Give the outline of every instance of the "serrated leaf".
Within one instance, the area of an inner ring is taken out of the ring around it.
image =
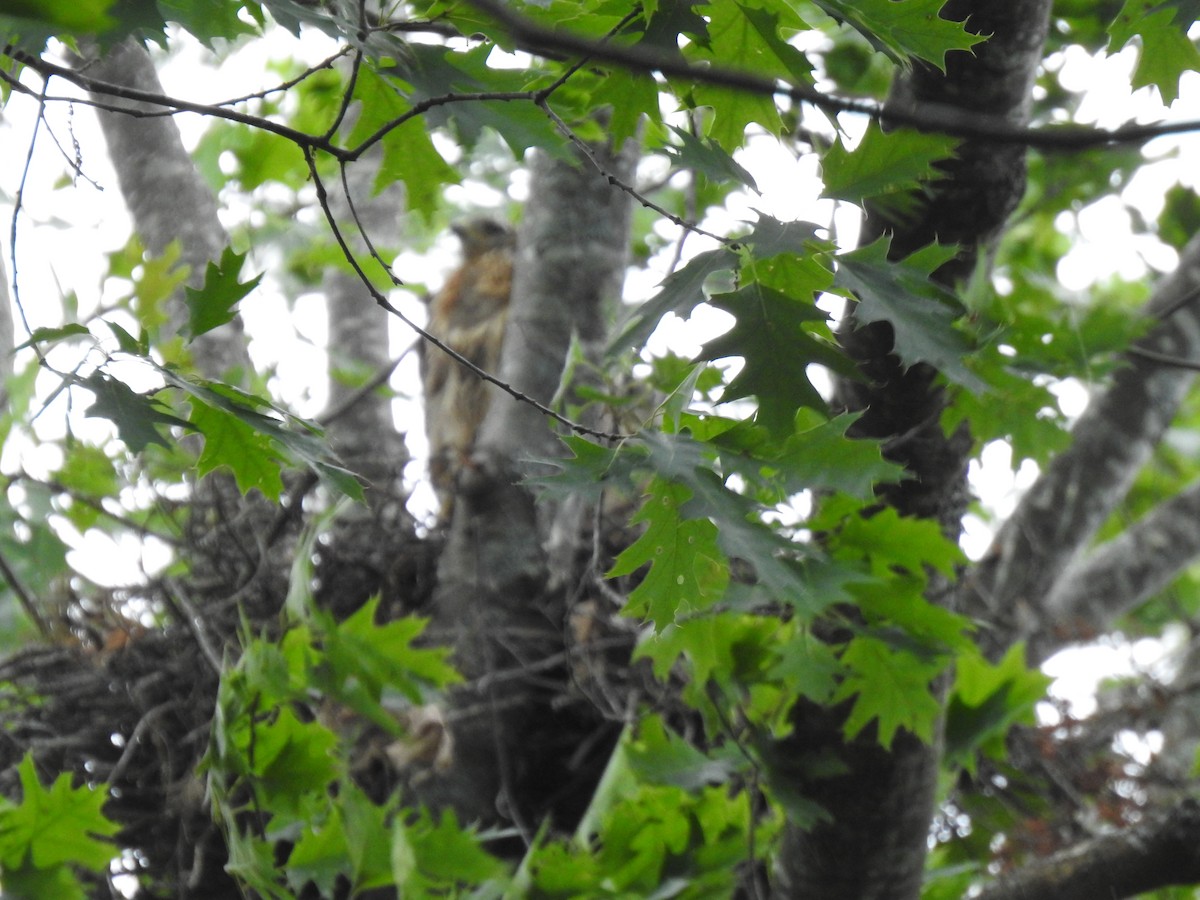
[[[323,794],[337,774],[334,758],[334,751],[338,743],[337,735],[318,721],[301,721],[290,706],[279,707],[271,721],[253,724],[253,748],[247,748],[247,755],[252,759],[256,790],[261,792],[260,799],[275,815],[288,819],[302,814],[311,797]]]
[[[924,577],[925,568],[930,567],[950,577],[958,566],[967,560],[959,545],[945,536],[936,520],[900,515],[893,507],[886,507],[868,516],[862,515],[849,517],[838,533],[836,554],[852,553],[869,559],[873,574],[883,577],[899,567],[914,575]]]
[[[793,635],[790,639],[776,646],[777,659],[770,670],[771,676],[784,682],[799,694],[819,704],[827,703],[837,687],[838,677],[842,672],[843,668],[833,649],[804,630]]]
[[[413,104],[454,93],[516,92],[528,90],[528,71],[493,67],[488,63],[493,47],[485,43],[465,51],[456,51],[440,46],[414,44],[406,45],[404,55],[397,58],[394,73],[407,83],[406,99]],[[495,131],[519,160],[530,147],[538,147],[553,153],[561,152],[562,140],[554,125],[541,109],[531,102],[500,103],[470,100],[441,105],[424,114],[423,121],[431,125],[444,123],[453,125],[461,142],[469,149],[475,145],[485,127]],[[452,180],[457,181],[457,172],[450,168]]]
[[[801,618],[807,620],[843,597],[830,584],[818,585],[798,560],[802,556],[815,557],[815,549],[789,540],[774,531],[762,521],[760,508],[749,499],[728,488],[716,471],[713,448],[703,446],[685,436],[649,432],[642,435],[639,442],[648,450],[647,464],[663,477],[684,484],[693,494],[683,510],[684,517],[709,519],[718,525],[718,543],[726,558],[743,560],[751,565],[758,580],[755,588],[763,590],[770,602],[787,602]]]
[[[276,442],[304,463],[328,485],[351,499],[362,502],[363,497],[362,486],[354,474],[338,464],[321,437],[318,428],[279,409],[268,401],[225,384],[187,377],[170,367],[156,366],[158,372],[169,385],[180,389],[194,400],[231,414],[256,431]]]
[[[188,331],[189,341],[233,320],[236,315],[235,305],[256,287],[264,276],[260,273],[244,283],[237,280],[247,254],[238,254],[230,247],[226,247],[219,261],[210,261],[206,269],[204,286],[198,290],[190,287],[185,288],[185,300],[189,314]]]
[[[383,157],[375,185],[376,192],[397,180],[404,184],[409,206],[427,216],[438,207],[443,186],[460,181],[457,171],[446,163],[434,146],[424,121],[420,117],[409,119],[396,127],[391,127],[382,138]],[[361,142],[410,112],[412,107],[391,84],[369,69],[361,69],[354,96],[361,102],[362,113],[349,139],[353,143]]]
[[[614,577],[631,574],[643,565],[650,565],[650,570],[628,598],[629,613],[646,617],[660,630],[682,615],[710,607],[720,599],[728,582],[728,564],[716,543],[717,526],[706,519],[686,519],[680,516],[680,506],[690,498],[692,492],[681,486],[656,478],[649,487],[645,503],[631,521],[648,525],[642,535],[619,555],[606,577]]]
[[[200,2],[181,0],[156,0],[166,19],[178,23],[210,49],[214,49],[217,39],[232,40],[242,35],[255,34],[257,30],[242,18],[243,9],[251,10],[252,6],[239,0],[204,0]]]
[[[809,259],[813,258],[813,243],[818,241],[819,226],[805,220],[783,221],[759,211],[751,229],[740,242],[750,245],[756,262],[783,254],[791,254]]]
[[[171,442],[159,431],[161,427],[178,426],[191,431],[194,427],[189,423],[164,411],[165,407],[154,399],[137,393],[121,382],[101,372],[96,372],[78,382],[94,393],[97,399],[85,412],[85,416],[107,418],[116,426],[120,438],[133,453],[140,453],[149,444],[153,443],[170,448]]]
[[[609,127],[613,144],[619,147],[625,139],[637,133],[642,115],[657,123],[661,118],[658,87],[651,76],[645,73],[618,68],[606,73],[591,98],[592,104],[599,109],[606,106],[610,109]]]
[[[935,727],[941,712],[940,705],[931,692],[930,683],[945,668],[941,659],[928,660],[898,649],[876,638],[862,636],[852,639],[840,659],[848,671],[833,698],[834,704],[853,698],[851,710],[843,727],[847,739],[853,739],[871,722],[877,722],[877,741],[888,750],[897,731],[902,727],[927,743],[932,741]]]
[[[1112,55],[1137,37],[1141,45],[1131,83],[1134,89],[1153,84],[1158,90],[1164,103],[1169,105],[1178,98],[1180,77],[1186,72],[1200,70],[1200,52],[1188,36],[1191,17],[1179,22],[1177,5],[1156,0],[1127,0],[1109,28],[1110,39],[1108,51]]]
[[[875,487],[881,484],[897,482],[908,476],[902,465],[884,460],[879,441],[847,438],[846,433],[859,416],[850,414],[843,414],[827,421],[822,420],[810,427],[802,421],[795,433],[787,439],[782,452],[771,461],[779,468],[782,483],[787,493],[797,493],[803,490],[833,491],[866,500],[873,497]],[[819,418],[809,413],[810,420]]]
[[[705,300],[704,286],[709,277],[719,272],[735,270],[739,263],[739,256],[731,250],[724,247],[698,254],[684,266],[670,275],[661,283],[659,293],[632,311],[618,328],[607,349],[609,355],[625,353],[631,347],[640,348],[666,314],[671,312],[684,317]]]
[[[821,159],[824,187],[823,195],[855,203],[884,194],[909,189],[938,173],[932,164],[951,155],[958,141],[948,136],[905,129],[884,132],[877,122],[872,121],[860,143],[852,150],[846,149],[843,139],[839,138]]]
[[[139,337],[135,339],[128,331],[119,325],[110,321],[105,322],[117,340],[119,349],[123,352],[133,355],[144,356],[149,355],[149,337],[143,328],[140,333]]]
[[[335,884],[339,876],[346,877],[348,851],[347,838],[337,808],[321,825],[305,828],[288,858],[285,871],[290,885],[297,894],[310,882],[321,891],[321,896],[333,896]]]
[[[802,406],[825,412],[826,402],[809,378],[808,367],[816,363],[840,372],[853,368],[840,349],[813,336],[804,327],[815,322],[825,322],[829,316],[810,302],[801,301],[759,284],[752,284],[736,292],[712,297],[712,304],[733,314],[737,322],[731,330],[704,345],[700,358],[708,361],[739,355],[744,361],[743,368],[726,388],[721,400],[726,402],[752,395],[757,396],[759,405],[758,421],[776,436],[792,433],[797,412]]]
[[[811,80],[811,68],[800,52],[791,46],[778,35],[779,13],[787,9],[782,6],[770,13],[751,9],[735,1],[707,6],[709,43],[699,55],[708,60],[722,61],[737,60],[739,65],[758,73],[805,81]],[[698,84],[692,90],[696,105],[712,107],[714,114],[708,135],[727,151],[731,152],[742,144],[746,127],[755,122],[776,135],[782,126],[777,105],[769,97],[734,91],[706,84]],[[786,12],[797,27],[801,24],[790,10]]]
[[[888,259],[889,237],[883,237],[869,245],[839,256],[835,285],[859,299],[855,315],[863,322],[886,321],[893,327],[896,353],[907,367],[918,362],[930,363],[953,382],[975,391],[986,390],[986,384],[963,364],[963,358],[973,350],[966,337],[954,327],[962,312],[961,306],[953,296],[930,279],[931,273],[954,253],[951,249],[932,246],[896,263]]]
[[[976,752],[981,751],[997,759],[1003,758],[1005,751],[1004,738],[1014,724],[1034,722],[1034,706],[1043,698],[1051,680],[1041,672],[1029,669],[1024,663],[1025,649],[1023,643],[1011,647],[1000,662],[994,665],[977,652],[964,653],[956,660],[954,685],[947,703],[944,733],[947,763],[975,772]]]
[[[758,188],[751,173],[740,164],[713,140],[704,138],[698,138],[682,128],[669,126],[676,135],[679,143],[667,146],[664,151],[676,166],[696,172],[712,180],[719,182],[737,181],[757,192]]]
[[[423,702],[425,688],[430,687],[441,688],[460,681],[461,677],[448,661],[450,650],[444,647],[418,647],[413,644],[424,631],[427,621],[409,616],[379,625],[375,620],[378,598],[372,598],[346,620],[335,625],[329,623],[322,628],[320,638],[323,652],[322,665],[314,675],[315,684],[326,694],[390,732],[398,733],[397,721],[380,705],[385,690],[401,694],[414,704]]]
[[[105,790],[85,787],[72,788],[70,773],[61,773],[49,788],[43,787],[38,778],[32,755],[27,753],[17,768],[22,790],[20,805],[0,807],[0,869],[18,868],[27,861],[42,871],[64,864],[80,865],[95,871],[105,871],[114,854],[114,845],[99,838],[114,836],[120,829],[118,825],[105,817],[101,810],[107,798]]]
[[[103,31],[115,24],[115,20],[107,13],[116,0],[76,0],[70,3],[64,3],[59,0],[7,0],[4,11],[5,15],[31,19],[54,30],[59,29],[80,34],[95,34]]]
[[[819,7],[839,22],[845,22],[862,34],[873,47],[901,65],[910,65],[910,57],[926,60],[945,73],[945,55],[952,50],[968,50],[988,38],[967,32],[961,23],[941,18],[939,14],[947,0],[813,0]]]
[[[421,819],[415,824],[406,828],[406,841],[409,845],[421,880],[405,886],[415,890],[425,884],[432,888],[444,890],[465,881],[476,883],[499,876],[504,870],[504,864],[485,850],[478,835],[460,825],[453,808],[446,808],[436,822],[429,821],[430,813],[423,810]],[[396,871],[396,853],[393,849],[393,872]]]
[[[268,438],[228,412],[202,403],[193,403],[190,420],[204,436],[204,444],[197,462],[197,472],[201,477],[222,466],[228,467],[233,473],[239,490],[244,494],[255,488],[270,500],[278,500],[283,490],[282,469],[282,457]]]

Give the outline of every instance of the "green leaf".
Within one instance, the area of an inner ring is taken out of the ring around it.
[[[27,863],[15,868],[3,868],[4,897],[8,900],[43,900],[50,897],[56,900],[86,900],[87,895],[79,881],[67,866],[63,865],[45,869],[41,869]]]
[[[112,460],[101,448],[72,442],[65,448],[66,454],[62,466],[55,475],[55,481],[75,497],[100,498],[115,496],[119,493],[121,482]],[[93,526],[102,514],[90,504],[82,502],[71,502],[64,512],[68,519],[82,532]]]
[[[434,822],[428,810],[422,810],[420,819],[414,824],[405,826],[398,820],[392,825],[393,841],[399,840],[399,846],[411,850],[411,862],[406,863],[404,849],[397,860],[397,843],[393,843],[393,868],[398,885],[413,891],[424,887],[426,897],[464,883],[478,884],[503,875],[505,868],[503,863],[484,849],[477,833],[461,826],[453,809],[447,807]],[[417,876],[406,883],[400,876],[415,862]]]
[[[190,421],[204,436],[204,445],[197,462],[197,474],[203,476],[222,466],[228,467],[234,475],[239,490],[244,494],[255,488],[270,500],[279,500],[283,489],[282,468],[283,460],[274,443],[262,433],[252,428],[239,418],[217,407],[197,402],[192,404]]]
[[[375,185],[376,192],[398,180],[404,184],[408,206],[427,216],[439,206],[443,186],[460,181],[457,171],[447,164],[434,146],[424,122],[419,118],[411,118],[392,128],[391,123],[410,113],[413,107],[397,92],[394,86],[370,69],[362,67],[355,89],[355,98],[361,102],[362,114],[349,139],[351,143],[363,142],[384,127],[390,128],[382,138],[383,158]]]
[[[105,322],[117,340],[119,349],[123,352],[133,355],[145,357],[149,355],[149,336],[143,328],[140,332],[139,337],[135,339],[128,331],[119,325],[110,321]]]
[[[1005,738],[1013,725],[1035,721],[1034,707],[1044,696],[1051,679],[1037,670],[1030,670],[1024,663],[1025,648],[1022,643],[1010,648],[1000,662],[994,665],[977,652],[963,653],[956,662],[955,681],[947,704],[945,729],[946,761],[949,766],[961,766],[971,772],[976,770],[976,753],[981,751],[994,759],[1003,759],[1006,753]]]
[[[233,320],[237,314],[233,307],[257,286],[263,277],[261,273],[245,282],[239,282],[238,277],[247,254],[236,254],[231,247],[226,247],[219,262],[210,261],[207,267],[204,286],[199,290],[188,287],[185,291],[185,300],[189,313],[188,334],[193,339]]]
[[[619,146],[623,140],[636,134],[643,115],[656,122],[661,119],[659,90],[652,76],[645,73],[619,68],[605,74],[596,90],[592,93],[591,102],[597,108],[608,106],[610,118],[608,125],[614,146]]]
[[[395,68],[387,73],[399,76],[408,85],[407,100],[412,104],[456,94],[524,92],[529,89],[529,70],[502,68],[488,65],[494,46],[482,43],[466,51],[454,51],[441,46],[414,44],[406,45],[404,54],[395,58]],[[437,105],[422,116],[428,126],[448,124],[453,126],[461,143],[469,149],[476,145],[485,127],[497,133],[519,160],[532,146],[559,153],[564,142],[549,117],[529,99],[498,103],[485,100],[469,100]]]
[[[65,864],[79,865],[97,872],[106,871],[115,851],[113,843],[101,839],[117,834],[119,826],[105,817],[101,810],[106,800],[106,790],[86,787],[72,788],[70,773],[61,773],[47,790],[42,786],[37,775],[32,755],[27,753],[17,768],[22,790],[20,805],[0,806],[0,870],[17,869],[28,863],[37,869],[46,870]]]
[[[931,692],[930,684],[945,666],[938,658],[930,660],[896,648],[874,637],[862,636],[852,639],[840,659],[847,668],[847,675],[833,697],[835,703],[853,698],[853,704],[844,726],[846,739],[853,739],[872,721],[877,722],[877,740],[885,749],[889,749],[897,730],[905,728],[927,743],[932,741],[935,727],[941,712],[941,706]]]
[[[898,482],[907,476],[904,467],[883,459],[880,442],[868,439],[850,439],[845,434],[859,416],[845,413],[827,421],[814,413],[801,413],[796,433],[788,438],[780,455],[771,460],[779,469],[785,493],[792,494],[805,490],[832,491],[867,500],[873,498],[875,487],[881,484]]]
[[[110,419],[117,428],[119,436],[133,453],[140,453],[149,444],[154,443],[169,448],[172,444],[158,429],[163,426],[175,426],[190,430],[195,426],[171,414],[161,411],[166,407],[152,398],[136,393],[124,384],[101,372],[96,372],[78,382],[96,395],[96,400],[85,412],[86,416]]]
[[[685,518],[707,518],[717,525],[717,541],[726,559],[741,559],[751,566],[757,579],[755,590],[762,590],[765,602],[786,602],[805,620],[843,598],[831,585],[821,585],[815,575],[823,566],[815,561],[809,571],[799,563],[798,556],[808,556],[811,562],[818,556],[812,547],[799,544],[772,530],[762,519],[762,510],[748,498],[729,489],[717,473],[711,450],[683,435],[672,436],[659,433],[644,433],[638,443],[649,452],[648,464],[664,478],[681,483],[693,493],[681,513]]]
[[[315,676],[318,687],[325,693],[389,731],[398,733],[397,721],[380,706],[385,690],[399,693],[415,704],[423,702],[427,687],[441,688],[460,681],[461,677],[448,661],[450,650],[444,647],[420,647],[413,644],[424,631],[426,621],[411,616],[380,624],[375,621],[378,598],[373,598],[340,624],[327,623],[320,631],[319,638],[324,654]]]
[[[71,323],[60,327],[44,327],[35,329],[27,340],[16,346],[13,350],[18,350],[36,345],[56,343],[75,337],[86,336],[91,338],[91,334],[87,327],[78,323]]]
[[[286,820],[302,815],[310,805],[312,797],[323,797],[337,774],[334,755],[339,739],[330,729],[316,721],[301,722],[289,706],[282,706],[270,722],[258,722],[253,725],[253,747],[246,750],[253,762],[254,784],[260,800],[273,814]]]
[[[633,519],[633,523],[645,522],[648,526],[640,537],[620,554],[607,574],[609,578],[631,574],[643,565],[650,564],[650,570],[628,598],[629,613],[648,617],[659,631],[680,616],[710,607],[720,599],[728,582],[728,564],[716,543],[717,527],[706,519],[683,519],[679,508],[691,497],[691,492],[683,486],[656,479],[649,486],[645,503]]]
[[[957,543],[947,538],[935,520],[900,515],[893,507],[885,507],[871,514],[851,516],[837,534],[835,555],[849,554],[869,559],[873,574],[879,577],[886,576],[898,567],[924,579],[926,567],[933,568],[947,576],[952,576],[957,566],[966,562],[966,557]]]
[[[353,894],[392,886],[391,830],[389,826],[390,810],[385,806],[377,806],[368,799],[357,786],[343,783],[337,802],[341,808],[350,860],[350,880]]]
[[[166,19],[178,23],[210,49],[215,49],[216,39],[232,40],[240,36],[256,33],[257,29],[243,19],[241,15],[244,9],[252,12],[255,5],[242,0],[157,0],[157,4]]]
[[[95,34],[103,31],[115,24],[115,20],[107,13],[116,0],[74,0],[68,4],[58,0],[6,0],[4,11],[5,16],[13,16],[33,20],[54,30],[62,30],[79,34]]]
[[[987,38],[967,32],[961,23],[942,19],[939,14],[947,0],[813,0],[819,7],[839,22],[845,22],[862,34],[873,47],[901,65],[908,66],[910,57],[926,60],[945,73],[945,55],[952,50],[968,50]]]
[[[957,299],[930,279],[931,272],[953,255],[953,250],[932,245],[898,262],[888,260],[889,237],[883,237],[869,245],[839,256],[835,285],[859,300],[856,316],[863,322],[886,321],[892,326],[896,353],[907,367],[920,361],[933,365],[953,382],[976,391],[986,390],[986,384],[962,363],[972,349],[970,342],[954,325],[963,312]]]
[[[789,640],[782,641],[776,645],[777,658],[768,675],[782,681],[798,694],[807,697],[816,703],[827,704],[835,691],[843,668],[832,647],[817,639],[806,629],[797,631]]]
[[[903,129],[885,132],[873,120],[855,150],[848,150],[840,137],[822,158],[824,196],[859,203],[868,198],[909,189],[938,174],[932,164],[951,155],[958,142],[952,137]]]
[[[685,740],[668,731],[659,716],[650,715],[638,724],[637,736],[628,742],[625,751],[629,767],[640,780],[651,784],[668,785],[694,790],[709,784],[722,784],[728,781],[734,769],[728,760],[712,758]]]
[[[186,376],[171,367],[155,366],[156,370],[168,384],[181,390],[194,400],[231,414],[256,431],[277,443],[303,462],[329,486],[356,501],[363,500],[362,486],[353,474],[335,462],[331,452],[321,439],[319,429],[282,411],[268,401],[224,384]]]
[[[751,173],[742,166],[713,140],[706,138],[698,138],[682,128],[669,126],[678,138],[679,144],[665,146],[664,152],[677,167],[699,173],[716,182],[737,181],[757,192],[758,188]]]
[[[335,896],[334,885],[339,876],[348,876],[348,861],[349,849],[339,810],[335,809],[324,822],[305,828],[287,860],[286,871],[289,884],[297,894],[310,882],[321,891],[321,896]]]
[[[684,266],[664,279],[657,294],[631,312],[615,331],[615,335],[609,344],[607,352],[610,356],[623,354],[630,348],[640,348],[666,314],[670,312],[685,318],[699,304],[705,301],[704,285],[714,273],[734,270],[740,260],[735,252],[723,247],[699,253]]]
[[[809,301],[802,301],[758,284],[752,284],[736,292],[713,296],[712,304],[733,314],[736,319],[734,328],[704,345],[700,359],[714,360],[731,356],[742,356],[744,367],[727,387],[721,399],[724,403],[751,395],[757,396],[759,403],[758,421],[774,434],[780,436],[792,433],[798,408],[808,407],[821,411],[827,409],[824,400],[809,378],[808,367],[814,364],[824,365],[837,371],[852,368],[840,349],[813,336],[804,327],[815,322],[824,323],[829,317]]]
[[[1200,53],[1187,34],[1192,18],[1177,22],[1177,11],[1173,4],[1152,0],[1127,0],[1109,29],[1110,38],[1108,53],[1115,53],[1137,37],[1141,45],[1131,84],[1134,89],[1150,85],[1157,87],[1165,105],[1173,103],[1179,97],[1179,81],[1184,72],[1200,70]]]

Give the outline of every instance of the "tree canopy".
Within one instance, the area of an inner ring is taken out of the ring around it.
[[[1200,888],[1195,699],[1200,413],[1190,387],[1200,359],[1200,201],[1181,166],[1200,123],[1180,117],[1200,70],[1192,3],[939,0],[521,0],[86,0],[16,0],[0,11],[5,138],[24,158],[2,181],[11,213],[1,315],[0,522],[0,884],[13,897],[803,897],[840,898],[1193,897]],[[450,223],[483,211],[517,228],[509,320],[499,365],[486,371],[422,326]],[[447,353],[493,392],[445,519],[432,513],[419,433],[419,357]],[[90,203],[101,147],[74,126],[95,115],[132,228],[93,247],[62,243],[53,261],[104,273],[52,297],[29,272],[27,236],[53,229],[39,202],[57,191]],[[1071,647],[1154,648],[1157,661],[1109,677],[1091,711],[1048,696],[1044,663]],[[1143,111],[1125,123],[1082,118],[1099,100],[1075,73],[1104,60],[1130,62],[1124,85]],[[128,584],[83,575],[78,548],[100,535],[145,566]],[[1073,274],[1096,221],[1143,254],[1121,270]],[[216,100],[204,75],[251,59],[257,82]],[[202,58],[188,87],[166,89],[157,74],[185,52]],[[1022,489],[1004,508],[976,499],[981,473]],[[283,333],[311,344],[298,368],[266,348]],[[204,124],[185,146],[177,120]]]

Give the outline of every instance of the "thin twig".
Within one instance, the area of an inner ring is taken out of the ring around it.
[[[41,637],[47,640],[51,639],[52,633],[48,623],[37,608],[36,602],[28,592],[2,553],[0,553],[0,572],[15,596],[24,611],[34,623]]]
[[[391,375],[407,355],[415,348],[416,344],[411,344],[396,358],[382,367],[371,377],[340,403],[315,418],[316,423],[324,427],[328,426],[347,413],[368,396],[388,381]]]
[[[344,256],[377,304],[400,320],[422,338],[485,381],[497,387],[516,400],[527,404],[543,414],[578,434],[608,441],[623,441],[631,439],[632,435],[615,434],[594,429],[574,421],[508,384],[477,365],[414,322],[388,300],[371,282],[344,236],[329,205],[327,191],[317,169],[316,162],[310,148],[305,148],[305,155],[320,205],[333,234]]]
[[[216,651],[209,637],[206,623],[179,583],[173,579],[168,578],[163,580],[165,598],[169,604],[177,604],[181,609],[175,610],[176,617],[180,619],[193,636],[213,672],[219,677],[222,673],[222,658]]]

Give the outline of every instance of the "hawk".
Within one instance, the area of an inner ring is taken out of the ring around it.
[[[509,227],[491,218],[479,217],[451,226],[462,244],[462,262],[431,303],[427,331],[482,370],[493,373],[498,369],[509,309],[515,236]],[[430,478],[440,502],[440,518],[444,523],[452,512],[455,485],[460,471],[470,456],[479,429],[490,403],[490,386],[471,370],[434,346],[425,350],[423,374],[426,432],[428,437]]]

